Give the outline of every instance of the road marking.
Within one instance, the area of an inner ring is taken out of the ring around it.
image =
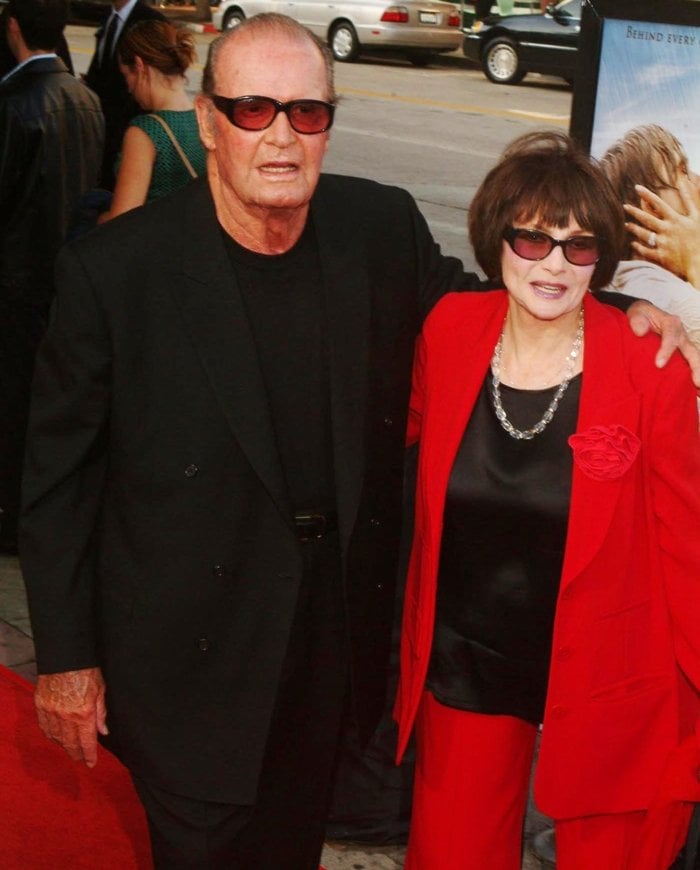
[[[392,93],[374,91],[348,87],[337,89],[340,95],[355,96],[413,105],[418,105],[444,109],[465,114],[474,114],[505,118],[514,117],[526,117],[568,127],[569,123],[569,115],[559,115],[506,108],[500,109],[478,105],[455,103],[411,96],[405,96]],[[93,55],[95,49],[76,47],[70,45],[71,54]],[[203,70],[203,65],[195,62],[189,69],[200,72]],[[351,132],[361,132],[350,128],[343,128]]]
[[[399,95],[394,93],[388,93],[352,88],[339,88],[340,95],[358,96],[373,99],[380,99],[393,102],[441,108],[466,114],[476,114],[502,118],[517,117],[529,117],[539,120],[545,120],[558,125],[568,126],[570,116],[535,112],[506,108],[501,109],[471,104],[454,103],[426,98]]]
[[[508,111],[512,113],[512,114],[519,115],[540,120],[546,120],[555,123],[569,123],[569,116],[555,115],[539,112],[512,109]]]
[[[413,137],[402,133],[401,138],[401,143],[419,146],[424,149],[427,145],[432,150],[442,150],[447,152],[463,154],[492,160],[494,156],[493,149],[480,150],[469,145],[466,141],[457,143],[435,142],[423,138]],[[396,141],[396,134],[354,127],[342,124],[334,123],[333,129],[342,133],[360,136],[377,140],[385,140]]]

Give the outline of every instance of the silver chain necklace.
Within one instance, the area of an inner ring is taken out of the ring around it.
[[[495,413],[503,429],[513,438],[519,440],[530,440],[543,431],[551,421],[566,390],[573,375],[577,359],[580,353],[583,342],[584,330],[584,321],[583,308],[580,309],[578,327],[571,350],[566,359],[563,372],[564,376],[542,418],[531,428],[524,430],[516,429],[509,420],[503,407],[500,392],[500,381],[502,349],[505,325],[500,335],[491,361],[492,379],[492,401]]]

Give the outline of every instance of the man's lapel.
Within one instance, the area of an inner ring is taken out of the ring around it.
[[[319,249],[327,324],[327,339],[336,495],[341,543],[345,548],[355,523],[364,480],[365,462],[365,437],[368,382],[371,288],[366,266],[367,260],[361,232],[349,237],[338,224],[337,215],[342,203],[330,203],[323,195],[323,186],[312,201],[312,216]]]
[[[227,253],[206,181],[194,182],[200,188],[188,216],[180,247],[183,255],[178,274],[173,276],[170,289],[182,313],[184,326],[188,330],[224,415],[238,443],[284,518],[291,523],[291,507],[277,447],[266,393],[254,340],[234,272]]]

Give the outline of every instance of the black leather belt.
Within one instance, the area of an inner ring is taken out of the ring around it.
[[[293,518],[296,531],[298,538],[301,542],[306,542],[312,540],[321,539],[329,533],[337,530],[337,516],[334,514],[323,514],[309,511],[305,512],[296,513]]]

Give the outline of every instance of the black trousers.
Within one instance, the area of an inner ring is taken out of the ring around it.
[[[252,807],[201,801],[165,792],[135,777],[134,784],[148,816],[155,870],[318,870],[340,738],[348,696],[348,661],[340,584],[340,561],[336,533],[304,544],[305,570],[259,782],[257,801]]]

